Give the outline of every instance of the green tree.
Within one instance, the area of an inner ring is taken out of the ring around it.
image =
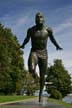
[[[26,72],[25,70],[26,74],[24,74],[23,79],[23,89],[22,87],[23,91],[25,91],[27,95],[34,95],[34,92],[39,89],[39,79],[37,75],[36,79],[33,79],[32,75],[26,70]]]
[[[47,71],[48,73],[47,80],[48,82],[52,82],[54,84],[47,86],[47,91],[50,92],[54,89],[55,89],[62,93],[62,96],[64,96],[71,92],[71,78],[69,74],[68,75],[68,71],[67,71],[62,63],[62,60],[58,59],[54,60],[54,65],[50,66]]]
[[[16,92],[17,82],[22,79],[22,74],[24,74],[24,62],[23,55],[23,51],[19,49],[19,45],[20,46],[18,41],[15,35],[14,36],[11,30],[12,29],[7,28],[3,28],[5,27],[0,23],[0,92],[4,92],[5,94],[9,94],[13,92]]]

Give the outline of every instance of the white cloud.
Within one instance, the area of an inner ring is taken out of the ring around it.
[[[16,20],[16,26],[21,26],[25,24],[25,22],[26,24],[29,18],[28,16],[24,16],[19,18]]]
[[[54,26],[54,31],[55,33],[59,33],[65,30],[70,28],[71,30],[72,26],[72,18],[68,19],[67,19],[62,22],[64,23],[58,24],[55,28]]]

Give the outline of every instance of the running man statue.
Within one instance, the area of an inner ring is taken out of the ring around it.
[[[58,44],[55,39],[53,35],[52,29],[48,27],[45,26],[44,23],[45,22],[43,14],[40,12],[38,12],[35,17],[35,23],[37,24],[32,27],[28,29],[26,38],[25,39],[23,43],[20,47],[20,48],[24,48],[27,43],[28,43],[31,37],[31,49],[28,61],[28,68],[30,73],[31,73],[34,79],[36,76],[36,72],[35,70],[38,63],[39,68],[40,80],[40,89],[39,98],[39,102],[41,102],[42,98],[42,93],[45,81],[45,74],[47,70],[48,59],[47,50],[47,45],[48,37],[49,37],[51,41],[55,46],[57,50],[62,50],[62,49]]]

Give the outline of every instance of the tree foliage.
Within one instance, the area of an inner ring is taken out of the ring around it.
[[[62,96],[64,96],[71,92],[71,78],[69,74],[68,75],[68,71],[67,71],[62,63],[62,60],[57,59],[55,60],[54,61],[54,65],[50,66],[47,71],[48,73],[47,80],[48,82],[52,82],[54,84],[47,86],[47,91],[50,92],[54,89],[55,89],[62,93]]]
[[[24,74],[23,79],[23,85],[22,90],[24,93],[24,90],[26,94],[29,95],[34,95],[34,92],[37,90],[39,90],[39,80],[38,75],[34,80],[31,74],[26,70],[25,71],[26,74]]]
[[[18,41],[15,35],[14,36],[11,30],[12,29],[7,28],[3,28],[5,27],[0,23],[0,92],[5,92],[3,93],[8,94],[16,91],[17,83],[18,82],[21,80],[22,80],[22,75],[24,71],[24,64],[23,55],[23,51],[19,49],[19,45],[20,46]]]
[[[60,100],[62,99],[62,95],[61,92],[57,91],[59,90],[53,89],[51,92],[50,98],[52,98]]]

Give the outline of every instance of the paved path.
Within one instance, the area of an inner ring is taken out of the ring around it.
[[[0,108],[8,107],[9,108],[16,108],[14,107],[19,108],[67,108],[61,105],[59,105],[57,104],[52,102],[48,102],[46,98],[43,98],[43,102],[38,103],[40,102],[38,102],[38,98],[31,98],[33,99],[28,99],[20,101],[13,102],[2,104],[0,104],[1,107]]]

